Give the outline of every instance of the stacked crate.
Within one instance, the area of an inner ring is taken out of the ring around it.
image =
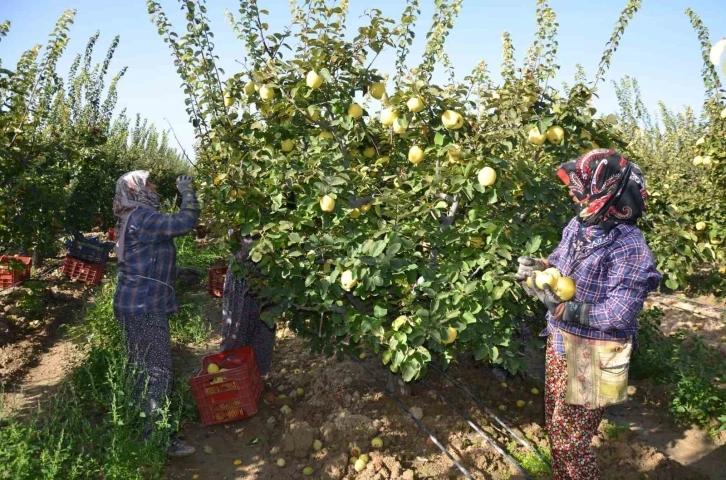
[[[85,238],[83,235],[76,233],[73,240],[67,241],[68,252],[64,264],[61,271],[70,279],[80,281],[88,285],[96,285],[100,283],[104,273],[111,249],[113,248],[114,244],[110,242],[101,242],[96,238]]]

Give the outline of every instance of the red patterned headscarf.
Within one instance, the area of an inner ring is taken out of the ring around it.
[[[645,202],[648,196],[644,177],[640,168],[635,164],[613,150],[607,149],[597,149],[583,155],[576,160],[561,165],[556,174],[568,187],[574,198],[580,221],[585,225],[600,225],[610,228],[619,223],[634,224],[645,214]]]

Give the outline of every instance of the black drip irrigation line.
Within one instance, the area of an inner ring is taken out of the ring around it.
[[[483,431],[479,424],[478,424],[465,413],[457,407],[446,397],[439,391],[429,383],[425,381],[421,381],[420,383],[436,393],[442,401],[446,404],[468,423],[468,425],[487,441],[494,449],[508,461],[528,480],[532,480],[532,478],[526,470],[512,457],[492,438]]]
[[[50,267],[44,271],[40,273],[35,275],[33,278],[37,279],[42,277],[54,270],[56,270],[62,267],[63,266],[63,262],[60,263],[60,264],[53,266]]]
[[[390,398],[412,419],[419,429],[423,431],[443,453],[445,453],[454,464],[468,479],[473,480],[474,479],[467,469],[462,465],[456,459],[434,436],[420,420],[415,417],[404,403],[388,390],[384,384],[384,393]],[[385,383],[380,381],[372,371],[360,360],[354,356],[350,355],[350,357],[363,367],[364,370],[373,378],[380,383]]]
[[[437,366],[432,363],[429,367],[440,374],[458,389],[470,397],[485,413],[491,417],[514,438],[524,447],[531,451],[543,462],[550,467],[550,462],[545,459],[536,448],[515,432],[489,408],[465,386],[456,381],[449,375]]]

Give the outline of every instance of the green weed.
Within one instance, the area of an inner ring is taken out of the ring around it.
[[[716,385],[719,379],[726,378],[726,362],[716,349],[705,344],[700,336],[690,335],[683,331],[679,331],[673,336],[664,336],[660,329],[663,311],[655,307],[640,315],[639,340],[640,348],[634,353],[631,366],[632,377],[638,379],[650,378],[656,383],[669,385],[667,392],[669,404],[669,410],[676,420],[685,423],[694,423],[706,427],[715,419],[719,421],[721,430],[726,429],[726,390]]]
[[[196,303],[184,302],[180,300],[179,313],[170,317],[170,329],[172,340],[175,344],[190,345],[194,345],[204,343],[210,337],[212,330],[210,323],[203,317],[201,306]]]
[[[42,314],[44,305],[42,295],[35,291],[26,292],[24,291],[19,295],[15,301],[15,305],[28,315],[35,316]]]
[[[549,465],[541,460],[534,452],[525,449],[515,442],[510,442],[507,446],[507,451],[529,474],[536,478],[548,478],[551,473],[551,469]],[[549,451],[541,448],[535,447],[543,458],[545,458],[551,465],[551,455]]]
[[[608,439],[617,439],[621,434],[629,432],[630,430],[629,426],[620,425],[607,421],[603,421],[603,429],[605,434]]]
[[[23,288],[11,293],[11,297],[14,306],[20,309],[25,316],[37,317],[41,316],[44,311],[44,297],[46,284],[38,281],[29,280],[23,283]]]
[[[77,479],[142,480],[162,478],[166,458],[165,449],[170,432],[175,431],[182,420],[197,418],[187,381],[176,381],[171,400],[156,421],[157,429],[153,437],[145,442],[141,438],[144,422],[143,414],[138,410],[132,378],[123,347],[118,323],[113,314],[114,283],[110,282],[98,288],[94,303],[88,305],[84,324],[71,329],[72,336],[83,345],[86,355],[82,362],[75,366],[60,386],[58,392],[39,408],[22,418],[16,417],[5,419],[0,432],[0,478],[23,480]],[[186,325],[192,324],[190,313],[184,313],[180,317],[187,318]],[[185,306],[182,312],[199,312],[193,308]],[[193,338],[194,334],[187,333],[185,338]]]
[[[206,244],[200,247],[191,235],[187,235],[182,237],[178,237],[174,240],[177,251],[177,264],[181,266],[196,268],[202,271],[206,274],[207,269],[216,264],[225,264],[228,251],[224,245],[216,244]]]

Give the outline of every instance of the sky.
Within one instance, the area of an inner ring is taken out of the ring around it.
[[[189,154],[195,137],[185,110],[183,94],[170,52],[151,21],[144,0],[0,0],[0,21],[11,20],[10,33],[0,44],[0,54],[4,68],[12,68],[22,53],[36,44],[45,43],[57,20],[65,9],[77,9],[75,22],[70,31],[71,40],[59,67],[59,73],[65,75],[75,55],[84,51],[87,40],[96,30],[101,32],[94,59],[101,62],[114,35],[120,35],[121,41],[113,60],[112,73],[128,66],[128,71],[119,84],[117,110],[126,109],[130,117],[139,113],[162,129],[168,129],[169,122]],[[611,82],[629,74],[639,81],[646,106],[654,110],[660,101],[678,111],[689,105],[698,110],[705,95],[700,75],[702,64],[698,40],[684,11],[690,7],[700,16],[709,30],[712,42],[726,35],[726,9],[722,0],[644,0],[642,8],[631,22],[611,63],[605,84],[601,83],[595,105],[601,113],[615,112],[617,103]],[[512,36],[519,65],[535,33],[535,0],[510,0],[506,1],[464,0],[462,11],[445,46],[461,79],[479,62],[484,59],[497,74],[501,61],[501,34],[507,30]],[[562,66],[555,86],[566,80],[571,86],[576,64],[582,64],[590,80],[594,77],[600,58],[626,0],[549,0],[556,13],[559,25],[559,44],[558,63]],[[240,5],[234,0],[208,0],[207,5],[221,65],[229,75],[242,69],[235,61],[244,58],[244,43],[236,38],[224,15],[225,9],[236,13]],[[405,0],[350,0],[349,27],[360,26],[360,16],[366,9],[379,8],[388,17],[398,19],[405,6]],[[421,0],[422,12],[417,25],[416,43],[410,55],[410,66],[415,66],[425,46],[425,34],[431,24],[433,0]],[[272,31],[282,31],[289,21],[289,0],[258,0],[259,7],[270,11],[268,22]],[[184,30],[177,0],[159,0],[179,33]],[[380,57],[375,65],[382,71],[393,73],[394,58],[392,53]]]

